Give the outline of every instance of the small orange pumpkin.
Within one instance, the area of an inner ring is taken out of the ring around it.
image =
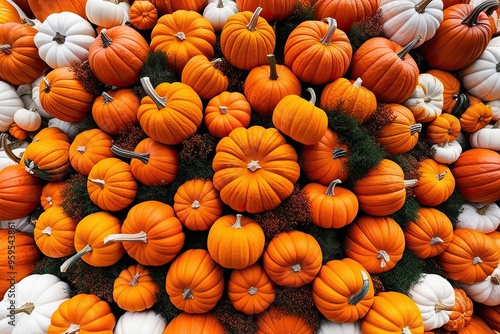
[[[227,90],[229,84],[229,80],[223,72],[217,68],[217,64],[222,61],[222,58],[218,58],[211,61],[204,55],[195,55],[187,61],[182,71],[181,82],[188,85],[193,88],[200,97],[207,100],[212,98],[218,94]]]
[[[444,324],[443,329],[450,331],[455,331],[459,332],[463,329],[470,325],[472,320],[473,310],[473,303],[464,290],[459,288],[454,288],[455,300],[455,304],[451,313],[450,318],[448,322]]]
[[[231,131],[238,127],[248,127],[251,119],[251,106],[244,95],[238,92],[231,92],[225,91],[210,99],[205,109],[204,118],[205,125],[211,135],[218,138],[222,138],[229,135]]]
[[[25,169],[28,173],[47,181],[59,181],[63,179],[70,170],[71,165],[69,155],[70,144],[68,142],[61,140],[48,140],[31,143],[27,146],[21,162]]]
[[[413,193],[421,204],[428,206],[436,206],[447,200],[452,194],[455,189],[455,180],[448,166],[448,165],[440,163],[431,158],[423,159],[419,164],[418,171],[420,175],[418,182],[412,189]]]
[[[40,202],[44,211],[51,207],[55,207],[59,206],[62,202],[61,191],[66,184],[64,181],[55,181],[49,182],[43,186],[42,193],[40,198]]]
[[[425,132],[426,138],[430,143],[435,144],[442,144],[454,141],[460,133],[461,127],[459,119],[451,114],[443,113],[428,124]]]
[[[113,286],[113,299],[121,309],[131,312],[138,312],[143,311],[152,307],[156,301],[159,288],[154,282],[149,270],[141,264],[135,264],[123,269],[114,281]]]
[[[109,134],[98,128],[81,131],[74,139],[71,144],[69,150],[69,157],[71,165],[77,172],[85,176],[88,176],[92,168],[95,164],[104,159],[114,157],[114,154],[111,150],[113,139]]]
[[[157,22],[159,16],[158,11],[155,5],[151,1],[143,0],[139,0],[132,2],[129,11],[129,19],[131,24],[138,29],[143,30],[148,30],[154,28]]]
[[[75,253],[74,238],[77,224],[73,218],[67,215],[61,207],[54,206],[41,213],[36,222],[34,233],[34,238],[37,245],[43,254],[52,258],[60,258],[71,255]]]
[[[490,123],[493,115],[493,112],[491,107],[480,100],[472,96],[469,96],[470,104],[468,108],[461,114],[459,118],[461,129],[466,132],[472,133],[477,131],[483,128]]]

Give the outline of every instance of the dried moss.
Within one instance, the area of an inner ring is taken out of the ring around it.
[[[222,58],[222,61],[217,64],[219,66],[217,67],[228,79],[228,86],[227,91],[234,92],[244,93],[244,82],[249,71],[245,71],[238,69],[230,64],[225,58]]]
[[[147,138],[147,136],[140,126],[131,124],[127,126],[120,129],[118,134],[113,141],[113,144],[125,150],[134,151],[139,142]]]
[[[225,333],[230,334],[255,333],[257,332],[257,324],[254,316],[245,314],[236,310],[231,303],[226,293],[225,292],[223,296],[211,312],[212,315],[217,319],[218,319],[225,329]]]
[[[276,297],[274,304],[281,313],[288,315],[292,315],[302,317],[311,328],[316,329],[319,325],[322,315],[316,307],[312,295],[312,285],[309,284],[302,287],[294,288],[278,287],[276,290]]]
[[[463,205],[465,201],[461,194],[455,189],[454,190],[450,197],[444,202],[434,207],[438,210],[442,212],[449,218],[453,225],[458,224],[458,217],[463,210]]]
[[[383,35],[382,11],[378,9],[375,14],[375,15],[367,17],[360,21],[352,23],[351,30],[348,36],[350,41],[353,48],[353,53],[366,41],[371,38],[376,37],[382,37]]]
[[[90,61],[86,60],[82,63],[74,62],[71,64],[70,68],[75,74],[76,79],[78,80],[89,93],[97,96],[101,94],[108,87],[99,81],[90,68],[89,62]]]
[[[78,223],[82,219],[89,214],[97,212],[101,210],[98,206],[93,203],[87,191],[87,177],[78,173],[74,173],[70,175],[60,193],[62,199],[61,206],[66,215],[72,217],[74,221]]]

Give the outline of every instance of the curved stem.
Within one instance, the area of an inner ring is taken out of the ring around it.
[[[147,237],[147,233],[143,231],[141,231],[141,232],[133,234],[111,234],[107,236],[103,239],[104,244],[106,244],[111,241],[114,242],[140,242],[147,243],[148,239]]]
[[[80,325],[76,324],[70,324],[70,325],[66,331],[60,334],[78,334],[80,330]]]
[[[478,19],[479,14],[483,11],[489,16],[493,13],[494,10],[498,9],[498,2],[496,1],[486,1],[477,5],[472,11],[461,23],[464,24],[468,25],[470,27],[477,25],[478,23],[477,19]]]
[[[308,101],[315,106],[316,102],[317,97],[315,92],[313,88],[309,87],[305,90],[310,93],[311,97],[312,98]]]
[[[139,278],[141,277],[142,273],[143,272],[138,272],[138,274],[137,272],[129,283],[129,286],[137,286]]]
[[[104,105],[113,101],[114,99],[113,97],[106,92],[104,92],[102,93],[103,99],[103,105]]]
[[[86,179],[90,182],[97,185],[102,189],[103,189],[105,185],[105,181],[101,179]]]
[[[434,245],[439,243],[443,243],[444,242],[440,237],[436,236],[432,238],[431,237],[430,244],[430,245]]]
[[[442,300],[438,300],[434,308],[435,310],[435,312],[445,311],[449,311],[450,312],[453,310],[454,306],[455,305],[447,305],[442,302]]]
[[[162,108],[166,107],[167,104],[166,97],[161,97],[157,94],[152,85],[149,77],[141,77],[140,80],[142,87],[146,93],[153,101],[156,105],[159,110]]]
[[[401,51],[397,53],[398,57],[402,60],[404,60],[404,59],[409,52],[411,50],[412,50],[415,45],[421,41],[422,37],[422,35],[418,35],[417,37],[404,47]]]
[[[12,49],[10,44],[3,44],[1,45],[0,46],[0,52],[3,52],[7,54],[11,54],[12,53]]]
[[[320,40],[321,43],[326,46],[330,46],[331,44],[331,40],[337,28],[337,22],[334,18],[328,17],[321,20],[329,25],[325,34]]]
[[[351,305],[357,305],[367,294],[369,290],[370,285],[369,282],[369,277],[367,273],[361,270],[361,274],[363,279],[363,283],[361,289],[357,293],[353,295],[348,299],[348,303]]]
[[[390,260],[390,257],[388,253],[384,250],[379,250],[377,254],[376,258],[381,259],[381,268],[384,268]]]
[[[335,196],[334,191],[334,189],[337,184],[341,184],[343,182],[339,179],[335,179],[329,184],[325,193],[325,195],[330,196]]]
[[[486,204],[476,209],[475,212],[480,215],[486,215],[487,211],[489,208],[491,204],[489,203],[487,204]]]
[[[262,168],[259,164],[259,162],[255,160],[251,160],[251,162],[247,164],[247,168],[253,172],[257,171],[258,169]]]
[[[264,8],[258,7],[257,7],[254,12],[249,22],[246,26],[246,28],[250,31],[255,31],[256,29],[256,25],[260,14],[263,9]]]
[[[90,244],[88,244],[78,252],[64,262],[60,267],[60,272],[62,273],[66,272],[69,267],[87,253],[92,251],[92,248]]]
[[[353,83],[353,86],[357,88],[361,88],[362,84],[362,80],[359,76]]]
[[[417,13],[422,14],[424,13],[427,6],[432,0],[423,0],[421,1],[414,6],[416,7],[414,7]]]
[[[412,135],[416,133],[417,132],[421,132],[422,128],[422,124],[420,123],[416,123],[418,124],[414,124],[410,125],[410,134]]]
[[[33,311],[35,308],[35,307],[34,303],[30,302],[28,302],[21,306],[22,307],[16,308],[14,310],[14,314],[22,313],[22,312],[27,314],[30,315]]]
[[[418,179],[412,179],[408,180],[404,180],[404,184],[405,188],[411,187],[415,186],[418,182]]]
[[[145,164],[149,164],[148,163],[150,159],[150,153],[140,153],[127,150],[121,148],[115,145],[112,145],[110,151],[118,156],[126,158],[136,159],[140,160],[140,161]]]
[[[347,156],[347,151],[346,151],[342,148],[334,148],[332,154],[333,152],[332,157],[333,159],[342,158]]]
[[[107,48],[108,47],[112,44],[113,40],[106,34],[106,28],[103,28],[100,33],[101,38],[103,46],[103,48]]]
[[[21,162],[21,158],[14,154],[11,148],[12,143],[8,143],[7,141],[8,135],[7,133],[2,133],[1,135],[0,133],[1,139],[1,146],[7,156],[8,157],[17,164]]]
[[[277,74],[276,58],[275,58],[274,54],[268,54],[267,56],[270,73],[269,79],[272,80],[276,80],[279,78]]]
[[[236,229],[243,228],[242,224],[241,226],[241,221],[242,215],[240,214],[236,214],[236,218],[235,222],[231,227]]]
[[[67,37],[59,32],[56,32],[56,33],[52,40],[53,41],[57,42],[59,44],[64,44],[65,42],[65,38]]]
[[[45,228],[42,232],[42,234],[45,234],[51,236],[52,232],[52,228],[49,226]]]

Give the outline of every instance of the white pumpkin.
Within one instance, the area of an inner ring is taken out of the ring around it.
[[[70,288],[67,283],[62,281],[56,276],[49,274],[32,274],[24,278],[14,285],[13,292],[8,289],[0,303],[0,334],[9,334],[46,333],[50,323],[50,317],[54,313],[61,303],[70,298]],[[16,312],[14,317],[10,312]]]
[[[434,36],[443,19],[443,0],[380,0],[379,7],[383,14],[382,19],[383,29],[385,37],[403,46],[407,45],[419,35],[423,38],[413,47],[416,48]]]
[[[88,20],[98,26],[104,28],[109,28],[125,24],[129,19],[130,4],[128,0],[118,0],[114,1],[104,0],[87,0],[85,9]]]
[[[466,293],[470,298],[476,302],[484,304],[488,306],[495,306],[500,305],[500,264],[493,272],[490,276],[487,277],[484,281],[471,284],[464,284],[460,286]]]
[[[488,46],[473,63],[460,70],[461,82],[468,93],[480,99],[485,102],[494,100],[500,98],[500,74],[497,69],[497,67],[500,62],[500,48],[492,46]]]
[[[31,97],[32,100],[37,109],[38,113],[45,119],[50,119],[54,117],[48,113],[45,111],[40,101],[40,84],[43,79],[44,75],[42,75],[39,77],[31,83],[32,90]],[[29,108],[32,108],[31,103]]]
[[[24,107],[24,103],[20,96],[17,94],[17,90],[11,85],[4,81],[0,81],[0,132],[7,132],[11,124],[14,123],[13,117],[15,112],[20,109]]]
[[[38,112],[36,107],[30,109],[22,108],[17,110],[14,114],[13,118],[15,123],[22,129],[26,131],[31,132],[37,131],[40,127],[42,123],[42,117]]]
[[[456,228],[473,229],[483,233],[489,233],[495,231],[500,224],[500,207],[495,203],[481,203],[469,202],[465,201],[462,206],[462,211],[457,218]]]
[[[440,163],[450,164],[458,160],[462,152],[462,147],[458,141],[456,140],[442,144],[435,144],[430,147],[433,153],[433,159]]]
[[[70,139],[74,139],[78,133],[79,132],[78,125],[80,123],[67,122],[54,117],[55,118],[51,118],[48,122],[48,127],[57,127],[60,129],[70,137]]]
[[[362,334],[361,327],[361,321],[357,321],[352,323],[340,323],[332,322],[326,319],[322,319],[320,322],[317,333],[320,334]]]
[[[418,307],[421,313],[423,320],[424,329],[429,330],[441,327],[449,321],[451,313],[455,304],[455,295],[453,287],[449,281],[439,275],[433,274],[422,274],[419,282],[413,285],[408,294]]]
[[[151,310],[139,312],[125,312],[118,320],[114,329],[114,334],[162,334],[166,327],[167,323],[165,319],[160,315]]]
[[[19,141],[17,140],[13,142],[9,142],[7,138],[8,138],[8,134],[1,134],[0,137],[1,142],[0,149],[0,170],[6,167],[11,165],[18,164],[20,160],[20,158],[24,152],[29,142],[23,141]]]
[[[413,92],[407,100],[402,103],[411,110],[415,117],[416,123],[424,123],[429,122],[441,115],[444,102],[444,86],[441,81],[431,74],[427,73],[421,73],[418,78],[418,83]],[[422,108],[424,108],[422,112]]]
[[[238,8],[235,2],[230,0],[209,0],[209,1],[203,12],[203,17],[208,20],[216,32],[220,32],[225,24],[229,17],[239,12]]]
[[[470,145],[474,148],[482,148],[489,149],[495,151],[500,151],[500,128],[498,123],[493,124],[489,124],[477,131],[472,133],[469,138]]]
[[[6,220],[0,221],[0,229],[10,229],[14,228],[15,230],[23,232],[29,234],[33,237],[35,225],[31,222],[31,215],[25,215],[27,216],[13,220]]]
[[[488,44],[488,46],[500,47],[500,36],[496,36],[491,39],[490,40]]]
[[[88,59],[88,52],[90,45],[95,41],[96,33],[90,22],[75,13],[66,11],[64,12],[50,14],[40,26],[34,38],[34,42],[38,50],[40,58],[43,60],[52,68],[71,66],[74,61],[80,63]]]
[[[489,106],[492,110],[492,121],[494,122],[498,122],[496,121],[500,120],[500,98],[490,101],[486,101],[485,104]]]

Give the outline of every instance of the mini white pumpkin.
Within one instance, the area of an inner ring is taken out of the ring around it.
[[[500,266],[495,269],[491,275],[487,277],[484,281],[471,284],[465,284],[460,286],[466,293],[470,298],[476,302],[484,304],[488,306],[495,306],[500,305]]]
[[[64,12],[50,14],[40,26],[34,38],[34,42],[38,49],[40,58],[46,62],[52,68],[71,66],[73,62],[81,63],[88,58],[88,52],[90,45],[95,41],[96,33],[90,22],[75,13],[66,11]]]
[[[492,121],[495,122],[499,120],[500,120],[500,98],[490,101],[486,101],[485,104],[489,106],[492,110],[493,115],[492,116]]]
[[[50,324],[50,316],[56,311],[60,304],[69,298],[70,288],[68,284],[62,281],[56,276],[49,274],[32,274],[24,278],[14,285],[14,294],[8,290],[5,294],[3,299],[0,303],[0,334],[9,334],[46,333]],[[11,316],[11,311],[16,312],[15,316]],[[15,327],[8,323],[12,321]]]
[[[498,123],[493,124],[489,124],[477,131],[472,133],[469,138],[470,145],[474,148],[482,148],[489,149],[495,151],[500,151],[500,128]]]
[[[239,12],[238,8],[235,2],[231,0],[209,0],[208,4],[204,9],[203,14],[204,18],[208,20],[216,32],[220,32],[225,24],[229,17]]]
[[[34,233],[35,224],[31,223],[31,215],[27,215],[23,217],[13,220],[6,220],[0,221],[0,229],[10,229],[14,228],[15,230],[30,234],[32,237]]]
[[[458,160],[462,152],[462,147],[458,141],[456,140],[442,144],[435,144],[430,147],[433,153],[433,159],[440,163],[450,164]]]
[[[0,132],[7,132],[11,124],[14,123],[13,117],[15,112],[20,109],[24,107],[24,103],[20,96],[17,94],[17,90],[11,85],[4,81],[0,81]]]
[[[70,139],[74,139],[79,132],[78,125],[79,123],[66,122],[57,118],[51,118],[48,122],[48,127],[57,127],[60,129],[70,137]]]
[[[125,312],[118,320],[116,326],[114,330],[114,334],[162,334],[166,327],[167,323],[165,319],[160,315],[151,310],[136,312]]]
[[[462,211],[457,218],[456,228],[473,229],[483,233],[489,233],[495,231],[500,224],[500,207],[495,203],[478,203],[465,201],[462,206]]]
[[[499,47],[500,47],[500,36],[495,36],[497,37],[494,37],[489,41],[488,46]]]
[[[22,108],[18,109],[14,114],[13,118],[15,123],[22,129],[26,131],[31,132],[37,131],[40,127],[42,123],[42,117],[38,112],[36,107],[30,109]]]
[[[423,320],[424,329],[429,330],[441,327],[449,321],[451,313],[455,304],[455,295],[453,287],[449,281],[439,275],[433,274],[422,274],[419,282],[413,285],[408,294],[418,307],[421,313]]]
[[[473,63],[460,70],[461,82],[468,93],[480,99],[485,102],[494,100],[500,98],[500,74],[497,69],[498,65],[500,62],[500,48],[492,46],[488,46]]]
[[[128,0],[87,0],[85,9],[88,20],[98,26],[104,28],[109,28],[125,24],[129,19],[130,4]]]
[[[424,123],[429,122],[441,115],[444,102],[444,86],[441,81],[431,74],[427,73],[421,73],[418,78],[418,83],[414,91],[407,100],[402,103],[411,110],[417,123]]]
[[[323,318],[320,322],[318,329],[318,334],[362,334],[361,327],[361,321],[357,321],[352,323],[340,323],[332,322],[328,320]]]

